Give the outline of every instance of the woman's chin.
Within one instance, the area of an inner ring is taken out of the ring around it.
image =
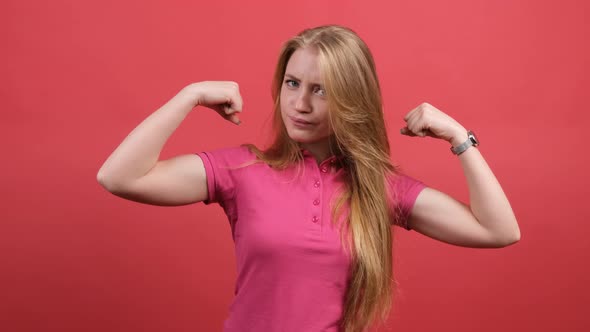
[[[300,135],[294,135],[290,134],[289,137],[295,142],[299,144],[310,144],[315,142],[316,141],[312,138],[306,136]]]
[[[324,142],[328,142],[329,138],[329,137],[322,136],[318,137],[318,135],[310,135],[310,133],[306,131],[301,131],[296,129],[294,130],[289,130],[287,131],[290,138],[295,142],[299,144],[314,144]]]

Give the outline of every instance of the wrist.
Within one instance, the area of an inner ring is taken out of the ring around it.
[[[468,138],[468,131],[464,128],[462,128],[457,130],[455,134],[453,135],[449,141],[452,147],[455,147],[460,145],[464,143]]]
[[[467,131],[466,135],[467,139],[463,142],[460,144],[456,145],[452,145],[450,149],[453,154],[458,155],[462,154],[464,152],[471,147],[475,147],[479,146],[479,141],[475,135],[473,131]]]
[[[200,103],[201,98],[201,94],[199,90],[197,84],[199,83],[193,83],[183,88],[179,94],[179,96],[184,102],[189,103],[190,103],[191,107],[193,108],[199,105]]]

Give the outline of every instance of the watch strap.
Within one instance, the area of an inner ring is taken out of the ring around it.
[[[469,147],[478,145],[474,135],[471,131],[467,131],[468,136],[467,140],[463,143],[455,147],[451,147],[450,149],[454,155],[459,155],[468,149]]]

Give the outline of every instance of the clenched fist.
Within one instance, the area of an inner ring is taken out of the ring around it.
[[[467,130],[455,120],[435,107],[427,103],[423,103],[405,115],[404,120],[408,124],[400,130],[401,134],[409,136],[416,136],[423,137],[428,136],[445,140],[450,142],[453,147],[461,144],[467,140]]]
[[[195,106],[199,105],[207,107],[214,110],[223,117],[223,118],[236,124],[240,124],[241,122],[237,114],[238,113],[242,112],[243,101],[239,91],[239,87],[236,82],[228,81],[205,81],[191,84],[185,88],[194,100]]]

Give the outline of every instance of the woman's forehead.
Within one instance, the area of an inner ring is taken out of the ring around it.
[[[298,49],[292,54],[287,64],[285,75],[301,81],[307,81],[319,84],[322,82],[321,76],[319,51],[315,48],[307,47]]]

